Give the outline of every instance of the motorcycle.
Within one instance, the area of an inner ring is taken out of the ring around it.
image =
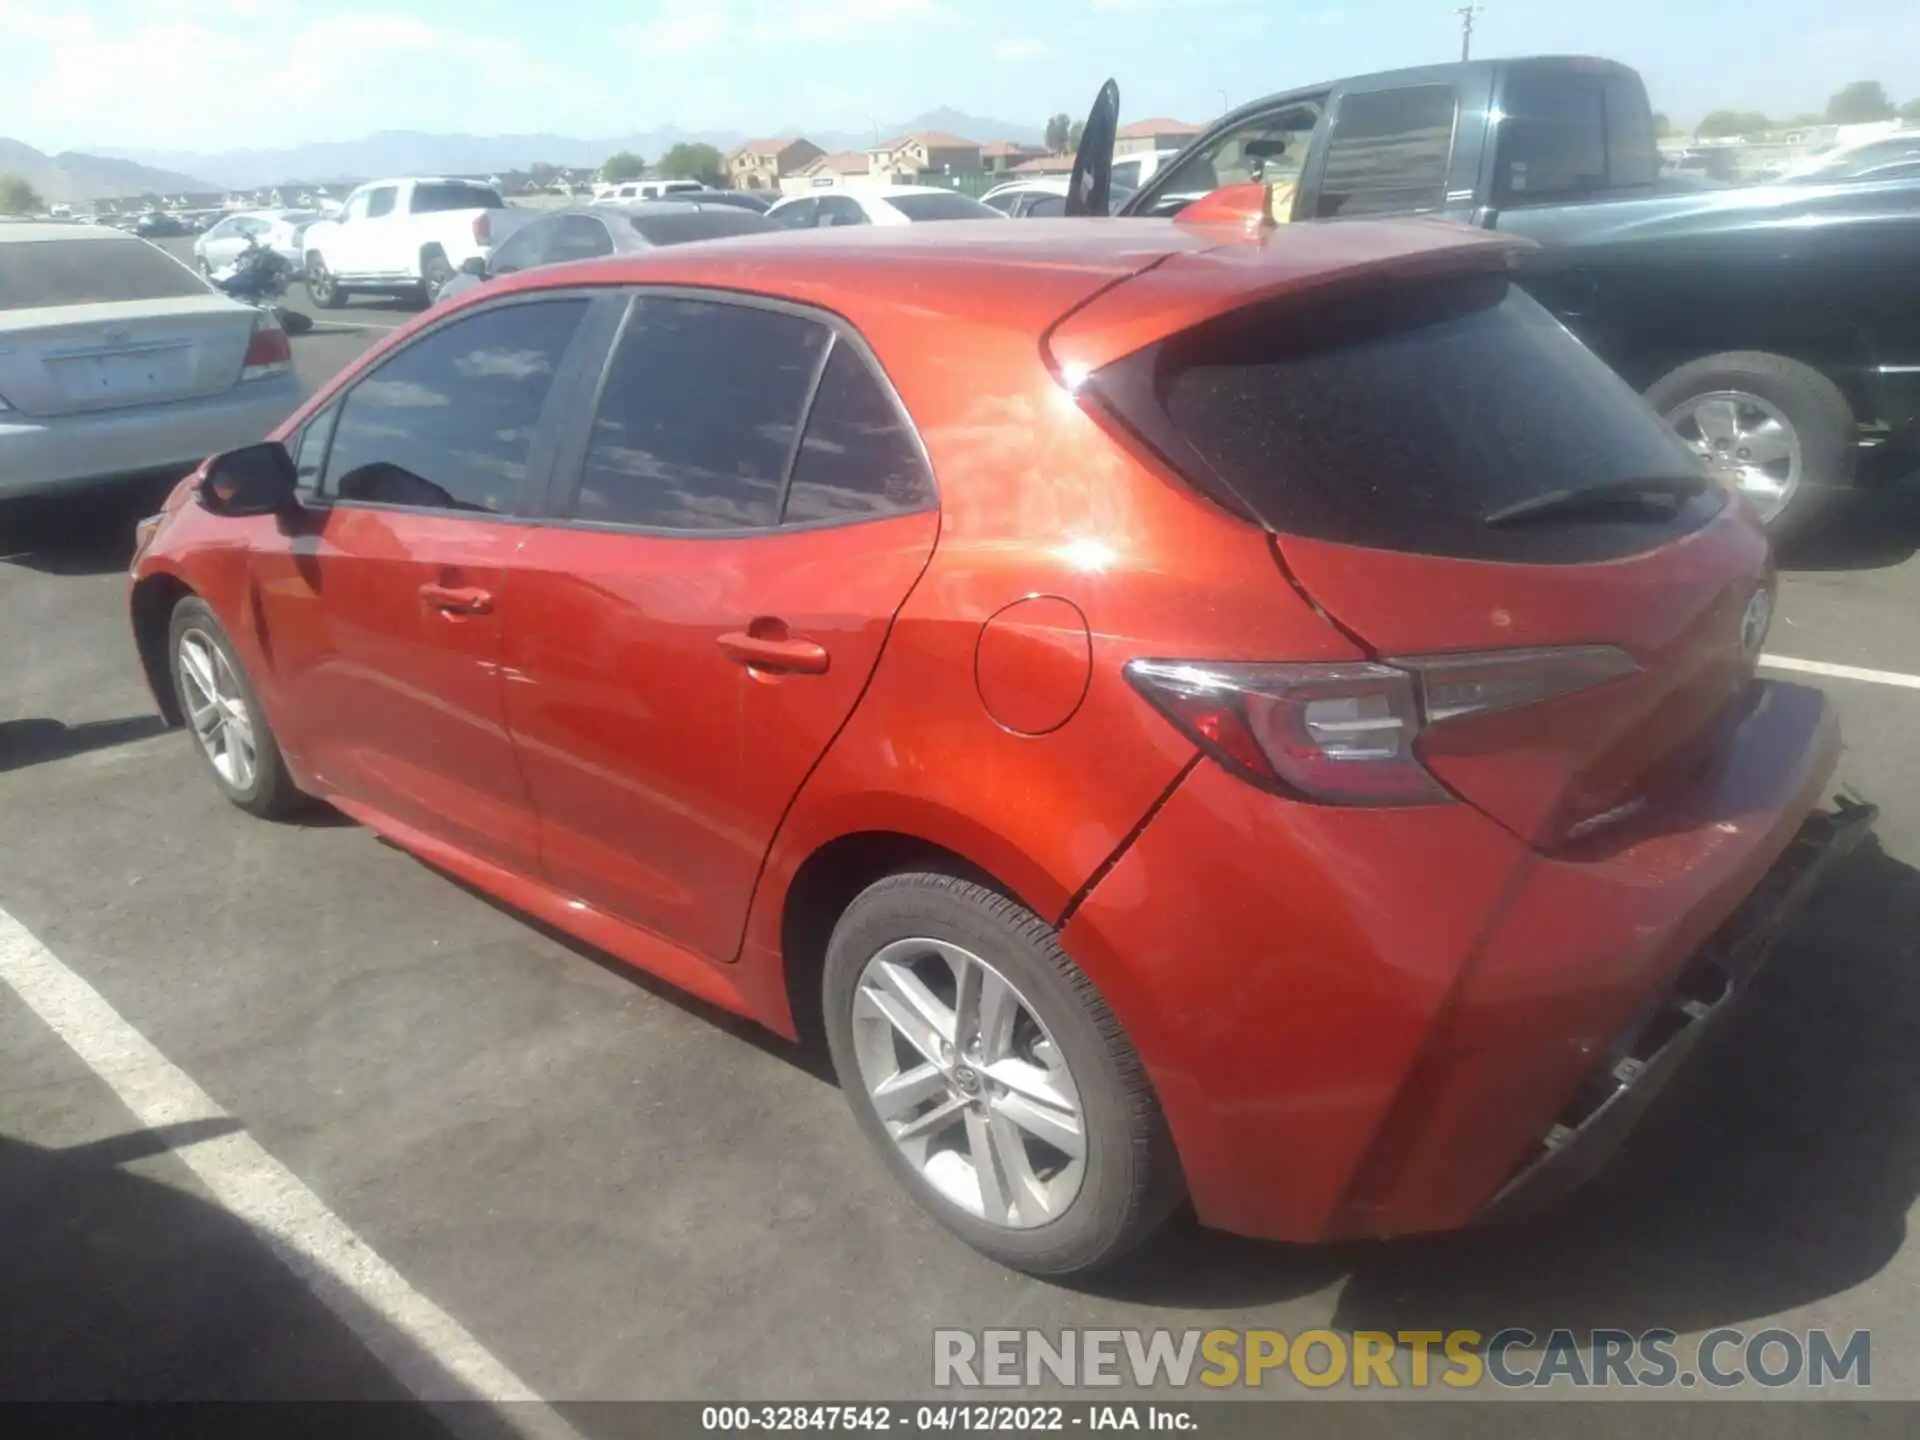
[[[247,246],[236,259],[231,269],[210,279],[215,288],[232,298],[270,311],[289,335],[305,334],[313,329],[313,317],[280,305],[295,274],[293,265],[276,251],[259,243],[257,237],[249,237]]]

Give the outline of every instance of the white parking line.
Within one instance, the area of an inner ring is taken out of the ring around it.
[[[484,1401],[501,1410],[481,1412],[492,1424],[475,1427],[496,1436],[501,1425],[537,1440],[580,1440],[576,1432],[451,1316],[423,1295],[364,1242],[301,1181],[243,1131],[180,1147],[175,1152],[227,1210],[254,1228],[276,1254],[414,1396],[427,1403]],[[153,1129],[189,1121],[231,1118],[225,1110],[115,1011],[93,987],[63,964],[10,914],[0,908],[0,977],[113,1091],[143,1124]],[[461,1409],[441,1413],[448,1423],[460,1429]]]
[[[1920,690],[1920,675],[1821,662],[1768,654],[1764,654],[1760,661],[1761,666],[1833,678],[1846,679]]]

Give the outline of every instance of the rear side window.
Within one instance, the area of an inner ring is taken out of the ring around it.
[[[454,183],[428,183],[415,186],[410,204],[410,211],[415,214],[474,209],[499,209],[507,207],[498,192],[485,186]]]
[[[1351,93],[1341,97],[1328,142],[1316,214],[1321,218],[1435,210],[1444,204],[1457,110],[1456,94],[1450,86],[1419,86],[1400,89]]]
[[[788,524],[862,520],[927,508],[934,502],[933,482],[915,438],[903,415],[853,346],[837,342],[821,379],[792,476],[783,519]]]
[[[933,193],[934,194],[894,195],[885,197],[887,203],[914,222],[966,219],[1001,218],[997,212],[971,197],[957,194]]]
[[[1165,342],[1094,377],[1094,389],[1200,489],[1278,532],[1368,547],[1476,559],[1572,564],[1638,553],[1705,523],[1721,504],[1711,487],[1670,514],[1585,511],[1546,523],[1489,527],[1487,516],[1550,493],[1650,478],[1701,476],[1697,460],[1633,391],[1531,298],[1500,275],[1371,288],[1360,295],[1255,308]]]
[[[155,247],[132,237],[120,239],[0,241],[0,311],[191,297],[208,294],[208,288],[195,274]]]
[[[1637,190],[1653,185],[1658,163],[1650,111],[1641,85],[1627,77],[1519,69],[1508,77],[1501,98],[1494,203],[1505,206],[1552,203],[1620,190]]]
[[[778,521],[780,490],[829,330],[815,321],[756,307],[648,296],[636,302],[608,369],[585,460],[574,516],[581,520],[689,531],[768,528]]]
[[[341,407],[326,465],[326,491],[339,500],[504,514],[512,511],[524,480],[533,438],[556,373],[588,304],[583,298],[502,306],[456,320],[408,345],[351,386]]]

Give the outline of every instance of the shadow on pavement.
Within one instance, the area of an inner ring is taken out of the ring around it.
[[[144,1130],[61,1151],[0,1137],[0,1273],[0,1401],[274,1401],[357,1400],[394,1402],[366,1412],[382,1434],[440,1440],[449,1430],[402,1389],[356,1335],[282,1264],[264,1238],[234,1215],[192,1194],[121,1168],[129,1163],[238,1131],[240,1122],[224,1119]],[[445,1393],[458,1394],[458,1382],[448,1376]]]
[[[1783,570],[1808,572],[1883,569],[1902,565],[1920,550],[1920,486],[1911,483],[1857,492],[1837,498],[1830,514],[1804,537],[1781,543],[1777,561]]]
[[[109,487],[68,496],[37,496],[0,502],[0,562],[58,575],[93,575],[125,570],[131,560],[136,522],[156,510],[179,478],[178,473],[115,483]]]
[[[1920,875],[1870,841],[1832,876],[1751,988],[1742,1010],[1704,1044],[1608,1171],[1557,1210],[1523,1225],[1328,1249],[1258,1244],[1180,1224],[1144,1255],[1097,1286],[1098,1292],[1145,1303],[1197,1308],[1237,1308],[1286,1300],[1346,1279],[1333,1323],[1350,1330],[1527,1328],[1543,1335],[1557,1327],[1697,1330],[1771,1315],[1837,1294],[1876,1275],[1901,1248],[1920,1179]]]
[[[55,719],[33,718],[0,722],[0,773],[137,741],[165,732],[166,726],[157,713],[69,725]]]

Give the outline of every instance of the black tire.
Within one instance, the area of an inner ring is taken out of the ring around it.
[[[1118,1261],[1152,1234],[1184,1197],[1185,1188],[1171,1137],[1145,1069],[1115,1017],[1087,976],[1068,957],[1050,926],[1020,904],[978,883],[942,873],[896,873],[872,884],[847,907],[830,937],[822,982],[825,1026],[836,1072],[857,1122],[903,1186],[942,1223],[988,1257],[1029,1274],[1058,1276],[1090,1272]],[[854,1001],[867,961],[894,941],[925,938],[952,943],[985,960],[1023,995],[1058,1047],[1080,1093],[1086,1161],[1079,1191],[1057,1217],[1027,1229],[991,1224],[940,1193],[901,1152],[875,1109],[862,1076],[854,1031]]]
[[[318,309],[331,310],[340,308],[345,304],[346,296],[337,279],[327,267],[319,252],[312,252],[306,258],[304,282],[311,303]]]
[[[274,818],[295,813],[308,799],[294,785],[255,690],[228,636],[210,607],[197,597],[184,597],[174,609],[168,632],[168,668],[176,699],[193,743],[220,791],[231,803],[257,817]],[[219,651],[244,700],[254,740],[254,766],[250,783],[237,785],[217,767],[195,729],[192,717],[195,707],[187,681],[183,677],[182,641],[191,635],[202,636]]]
[[[1852,485],[1857,454],[1857,432],[1852,408],[1843,392],[1824,374],[1801,362],[1770,353],[1748,351],[1717,354],[1684,364],[1659,379],[1645,393],[1646,400],[1666,419],[1692,400],[1722,390],[1757,396],[1779,411],[1793,431],[1801,449],[1801,477],[1785,507],[1766,524],[1777,541],[1802,533],[1819,522],[1835,495]]]
[[[420,295],[424,304],[431,305],[444,285],[451,280],[456,272],[441,249],[435,245],[422,253]]]

